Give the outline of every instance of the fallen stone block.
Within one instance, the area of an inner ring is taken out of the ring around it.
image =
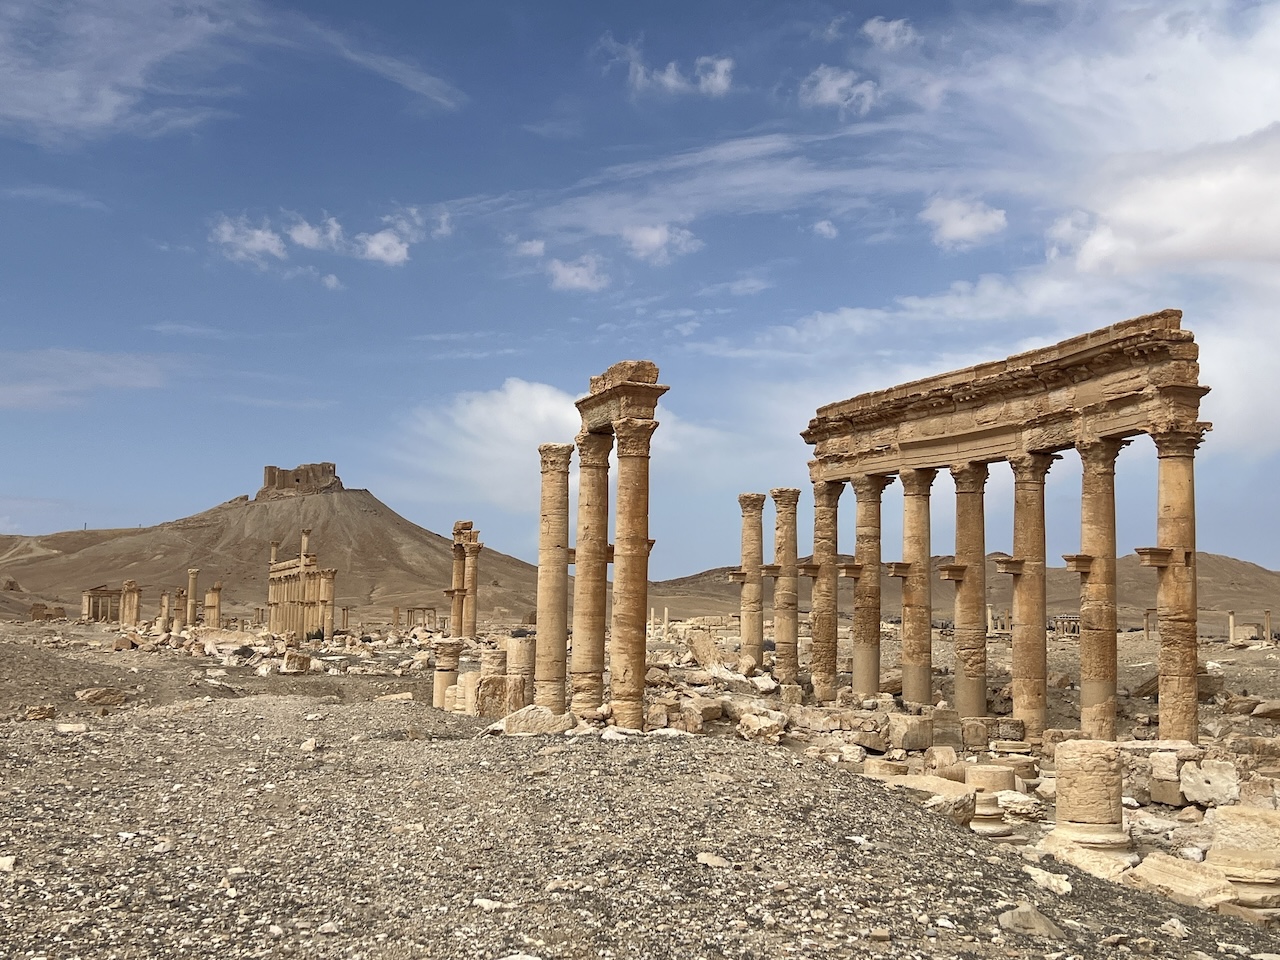
[[[892,748],[914,751],[927,749],[933,746],[933,721],[931,717],[900,714],[890,714],[888,722],[889,743]]]
[[[1188,801],[1204,806],[1220,806],[1235,803],[1239,797],[1239,775],[1234,764],[1228,761],[1206,759],[1199,762],[1191,761],[1182,766],[1179,779],[1182,791]]]
[[[1021,902],[1015,909],[999,914],[998,923],[1004,930],[1025,935],[1049,939],[1065,939],[1065,933],[1047,917],[1029,903]]]
[[[561,734],[577,726],[577,720],[572,713],[556,715],[548,708],[538,705],[529,705],[507,716],[501,721],[488,728],[491,732],[498,732],[513,736],[528,736]]]
[[[1121,885],[1164,895],[1180,903],[1205,909],[1212,909],[1219,903],[1238,900],[1237,893],[1222,871],[1212,866],[1153,852],[1138,865],[1120,876]]]
[[[737,725],[737,732],[743,739],[777,744],[786,728],[787,720],[786,714],[770,710],[766,710],[759,713],[744,714]]]
[[[112,687],[92,687],[75,691],[75,700],[87,705],[116,707],[123,706],[128,698],[124,690]]]
[[[957,825],[963,827],[969,826],[974,816],[976,803],[976,792],[971,788],[947,779],[925,775],[877,776],[885,782],[887,786],[906,792],[925,808],[942,815]]]

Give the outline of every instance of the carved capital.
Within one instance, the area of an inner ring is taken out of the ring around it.
[[[596,433],[582,432],[576,437],[580,467],[607,467],[610,453],[613,447],[613,435],[608,433]]]
[[[893,482],[893,476],[878,474],[866,474],[853,477],[849,482],[855,493],[857,501],[878,500],[886,487]]]
[[[651,437],[659,423],[655,420],[630,418],[623,418],[612,422],[617,441],[619,457],[649,457]]]
[[[801,492],[798,488],[774,488],[770,490],[770,495],[774,501],[776,509],[780,511],[795,512]]]
[[[903,469],[899,475],[905,496],[928,496],[937,473],[936,469],[931,468]]]
[[[845,487],[844,481],[814,481],[814,500],[816,508],[835,508]]]
[[[762,514],[764,504],[767,498],[765,494],[759,493],[743,493],[738,496],[738,500],[744,517],[754,516],[758,516]]]
[[[1116,459],[1121,449],[1130,443],[1129,439],[1117,438],[1101,438],[1079,442],[1075,445],[1085,471],[1097,474],[1114,474]]]
[[[473,541],[463,544],[463,548],[467,559],[472,559],[477,558],[485,545],[482,543]]]
[[[188,573],[189,577],[193,577],[197,576],[199,572],[200,572],[198,568],[188,568]]]
[[[1010,456],[1008,460],[1014,474],[1015,482],[1024,483],[1044,483],[1048,472],[1057,457],[1049,453],[1023,453]]]
[[[974,494],[983,492],[988,475],[988,465],[983,462],[971,461],[964,463],[952,465],[950,469],[955,485],[956,494]]]
[[[1150,434],[1155,443],[1159,458],[1182,457],[1193,457],[1197,449],[1204,439],[1204,429],[1195,429],[1191,430],[1168,430]]]
[[[574,448],[572,444],[558,443],[544,443],[537,448],[541,458],[541,470],[543,474],[550,473],[556,473],[567,474],[569,467],[572,453]]]

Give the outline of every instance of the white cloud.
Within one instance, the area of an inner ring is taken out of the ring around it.
[[[669,94],[699,93],[706,96],[716,98],[726,95],[731,90],[734,59],[727,57],[700,56],[696,60],[692,76],[686,76],[673,60],[662,69],[646,66],[638,41],[627,44],[617,42],[609,33],[599,41],[598,48],[610,56],[610,64],[625,63],[628,69],[628,85],[634,95],[654,91]]]
[[[518,256],[531,257],[542,257],[545,252],[545,242],[540,239],[533,239],[531,240],[515,242],[514,251]]]
[[[928,201],[919,215],[920,219],[933,227],[933,242],[939,246],[951,249],[964,249],[975,245],[1003,231],[1007,226],[1005,210],[991,208],[982,201],[936,196]]]
[[[288,229],[287,234],[292,242],[309,250],[317,250],[338,251],[344,248],[346,243],[341,225],[335,218],[328,217],[318,225],[313,225],[301,218]]]
[[[29,186],[0,189],[0,196],[9,199],[48,203],[58,205],[71,206],[105,213],[109,209],[104,203],[78,190],[42,185]]]
[[[362,259],[379,262],[389,266],[400,266],[409,259],[409,242],[393,229],[388,228],[374,233],[364,233],[356,235],[357,255]]]
[[[209,235],[210,242],[215,243],[226,258],[233,261],[251,264],[263,270],[271,260],[284,260],[288,257],[283,238],[271,228],[266,219],[259,225],[253,225],[245,215],[233,219],[222,214],[214,223]]]
[[[432,239],[441,239],[446,238],[452,235],[454,231],[454,227],[450,213],[446,211],[437,215],[436,223],[431,232]]]
[[[745,276],[732,281],[708,285],[698,291],[698,296],[710,296],[725,293],[735,296],[751,296],[762,292],[774,286],[772,282],[756,276]]]
[[[621,231],[622,238],[626,242],[633,257],[658,265],[669,263],[673,254],[677,256],[695,252],[703,246],[702,241],[696,238],[689,230],[667,224],[624,227]]]
[[[336,275],[330,273],[322,276],[320,281],[325,288],[334,291],[343,289],[343,285]]]
[[[874,17],[863,24],[861,32],[870,39],[877,47],[889,51],[895,51],[919,42],[919,35],[907,20],[901,19],[889,21],[882,17]]]
[[[695,75],[699,92],[707,96],[716,97],[724,96],[730,91],[732,84],[733,59],[728,57],[714,57],[702,56],[695,63]]]
[[[812,227],[813,232],[820,237],[827,239],[835,239],[839,234],[839,230],[831,220],[827,219],[823,219],[814,223]]]
[[[569,263],[555,258],[547,263],[546,268],[551,278],[551,288],[557,290],[598,292],[609,285],[610,277],[602,272],[599,258],[592,254],[586,254]]]
[[[859,81],[857,72],[823,64],[816,68],[802,83],[799,92],[799,103],[809,107],[835,107],[842,113],[855,113],[863,117],[868,113],[877,96],[876,84],[869,80]]]
[[[163,322],[156,324],[150,325],[145,329],[169,336],[183,336],[202,339],[225,340],[230,338],[226,331],[200,324],[192,323]]]
[[[493,504],[516,513],[536,513],[539,507],[538,497],[540,466],[537,445],[548,442],[572,442],[582,423],[572,395],[546,384],[509,377],[498,389],[459,393],[441,408],[420,407],[413,411],[407,430],[413,442],[395,445],[400,450],[425,452],[404,454],[412,470],[420,475],[427,499],[456,499],[459,491],[465,491],[467,502]]]
[[[309,22],[308,28],[326,43],[343,58],[447,110],[457,110],[469,100],[465,93],[443,79],[428,73],[405,59],[364,49],[342,34]]]

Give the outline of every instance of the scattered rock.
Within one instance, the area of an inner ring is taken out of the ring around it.
[[[1023,901],[1015,909],[999,914],[998,921],[1001,928],[1020,934],[1051,939],[1065,939],[1066,935],[1060,928],[1031,904]]]

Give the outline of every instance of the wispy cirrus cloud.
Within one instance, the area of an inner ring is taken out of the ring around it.
[[[662,69],[650,67],[645,63],[639,40],[624,44],[615,40],[611,33],[606,33],[597,46],[609,59],[609,65],[626,64],[629,90],[635,95],[651,92],[674,94],[696,93],[713,98],[723,97],[731,90],[734,61],[731,57],[700,56],[695,60],[692,74],[685,74],[673,60]]]
[[[9,0],[0,7],[0,132],[46,146],[61,147],[117,135],[152,137],[189,129],[232,114],[229,105],[244,91],[221,80],[224,70],[261,50],[311,49],[333,54],[396,85],[439,108],[457,109],[467,101],[464,93],[404,58],[368,49],[347,36],[300,15],[283,14],[255,0],[66,0],[52,4],[38,0]]]
[[[50,348],[25,351],[0,351],[0,409],[55,409],[76,405],[95,393],[105,390],[155,389],[167,385],[171,374],[177,369],[177,362],[170,357],[143,354],[99,352]]]
[[[106,204],[78,190],[45,185],[31,185],[0,189],[0,197],[8,199],[74,207],[99,212],[107,212],[108,208]]]

